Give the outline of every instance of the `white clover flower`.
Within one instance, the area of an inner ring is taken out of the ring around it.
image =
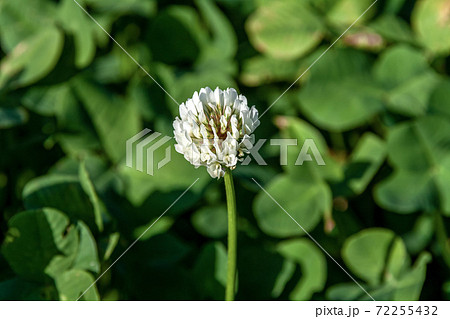
[[[226,167],[234,169],[238,161],[243,159],[244,153],[248,153],[254,142],[253,132],[259,124],[257,109],[253,106],[248,108],[246,96],[238,95],[235,89],[229,88],[223,91],[216,87],[214,91],[207,87],[201,89],[199,93],[195,92],[192,98],[179,106],[180,118],[176,118],[173,123],[175,138],[177,142],[175,146],[176,151],[184,155],[186,159],[197,168],[204,165],[212,178],[219,178],[224,176]]]

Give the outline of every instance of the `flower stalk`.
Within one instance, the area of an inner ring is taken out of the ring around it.
[[[260,123],[256,106],[249,107],[245,96],[239,95],[235,89],[229,88],[222,90],[217,87],[214,91],[207,87],[193,93],[193,97],[180,105],[179,110],[180,116],[175,118],[173,125],[175,138],[177,142],[174,149],[181,154],[196,168],[204,166],[211,177],[219,179],[224,177],[228,216],[228,243],[227,280],[225,298],[228,302],[234,300],[236,289],[237,230],[237,217],[235,193],[231,171],[236,167],[237,163],[244,160],[244,156],[250,152],[254,142],[254,131]]]
[[[233,301],[235,294],[236,270],[237,248],[237,221],[236,204],[235,193],[232,174],[230,169],[227,167],[224,177],[225,186],[227,203],[228,219],[228,243],[227,276],[227,280],[225,297],[226,301]]]

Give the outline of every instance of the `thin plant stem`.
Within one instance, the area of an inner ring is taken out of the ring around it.
[[[237,242],[237,223],[236,202],[235,193],[232,174],[230,169],[227,169],[224,178],[227,202],[228,220],[228,249],[227,272],[227,281],[225,297],[226,301],[233,301],[235,294],[236,270]]]

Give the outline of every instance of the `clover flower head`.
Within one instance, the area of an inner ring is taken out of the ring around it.
[[[205,166],[211,177],[219,178],[224,176],[226,167],[234,169],[238,161],[243,160],[244,154],[249,152],[254,142],[253,132],[259,124],[257,109],[253,106],[249,109],[246,97],[237,93],[235,89],[231,88],[224,90],[217,88],[214,91],[207,87],[195,92],[192,98],[181,104],[179,108],[180,116],[175,119],[173,123],[175,138],[177,142],[175,146],[176,151],[184,155],[185,159],[196,167]]]

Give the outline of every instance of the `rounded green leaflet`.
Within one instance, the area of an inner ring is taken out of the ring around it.
[[[394,126],[388,134],[388,160],[395,169],[392,175],[377,185],[375,189],[375,199],[381,207],[400,213],[411,213],[421,210],[430,211],[438,209],[445,214],[450,214],[450,121],[444,117],[432,116],[426,116],[413,121],[407,122]]]
[[[426,251],[421,253],[412,267],[409,266],[409,261],[408,257],[402,258],[404,250],[401,240],[398,239],[393,242],[390,254],[386,261],[385,271],[383,281],[379,283],[366,285],[362,283],[365,288],[375,300],[380,301],[384,300],[395,301],[418,300],[425,280],[426,270],[426,264],[430,262],[431,258],[430,254]],[[327,298],[331,300],[372,300],[367,294],[352,282],[342,283],[330,287],[327,291]],[[364,232],[376,232],[378,229],[367,229],[353,236],[357,237]],[[388,230],[384,229],[384,231],[391,232]],[[373,239],[381,239],[380,238],[371,238]]]
[[[21,87],[32,84],[47,75],[54,67],[58,61],[63,47],[64,39],[62,32],[55,27],[49,26],[38,33],[18,43],[15,47],[0,63],[0,68],[2,71],[0,74],[0,88],[10,84],[16,87]]]
[[[402,240],[395,235],[391,230],[379,228],[373,228],[364,230],[349,237],[346,241],[342,250],[342,256],[347,267],[355,274],[370,284],[377,284],[387,279],[396,278],[405,265],[407,256],[406,249]]]
[[[280,175],[264,188],[273,199],[262,190],[257,195],[254,202],[254,207],[255,217],[260,228],[267,234],[276,237],[285,237],[295,235],[303,235],[304,233],[297,223],[301,225],[306,231],[310,231],[316,227],[331,202],[331,194],[329,188],[324,184],[320,182],[303,182],[287,175]],[[289,217],[277,204],[274,199],[289,213],[296,222]]]
[[[424,0],[416,2],[412,15],[412,26],[422,44],[428,49],[437,55],[446,55],[450,53],[450,21],[449,17],[450,7],[450,0],[432,0],[422,1]]]
[[[350,130],[368,123],[378,113],[383,110],[382,89],[366,72],[370,67],[370,59],[368,55],[352,49],[335,49],[329,51],[311,71],[310,77],[298,95],[301,110],[309,120],[321,128],[334,132],[340,132]]]
[[[383,52],[377,60],[373,70],[374,78],[384,86],[390,89],[402,84],[413,78],[421,75],[431,70],[425,57],[420,51],[408,45],[400,44],[391,47]]]
[[[224,237],[227,233],[227,211],[224,205],[219,206],[203,207],[195,212],[192,216],[191,220],[194,227],[199,233],[207,237],[215,238],[219,238]]]
[[[387,90],[386,94],[387,106],[388,110],[397,113],[408,116],[415,116],[424,114],[428,107],[428,103],[431,93],[439,82],[439,77],[428,64],[427,60],[420,51],[406,45],[397,45],[385,51],[380,57],[374,67],[373,71],[375,79]]]
[[[5,53],[8,53],[22,41],[26,38],[39,33],[48,26],[53,24],[53,22],[57,7],[56,3],[49,1],[35,1],[31,2],[27,0],[15,0],[17,1],[0,0],[0,42],[2,49]]]
[[[288,0],[265,3],[258,8],[249,18],[246,25],[247,33],[252,44],[259,51],[275,58],[290,60],[300,57],[304,55],[318,45],[322,39],[325,31],[323,23],[313,10],[306,3],[299,1]]]
[[[337,26],[343,27],[349,25],[353,24],[359,17],[359,21],[355,22],[360,24],[364,21],[368,20],[373,16],[376,11],[373,7],[367,11],[366,10],[374,3],[374,0],[338,0],[331,8],[327,10],[327,18],[330,23]],[[363,14],[366,11],[364,15]]]
[[[430,211],[434,209],[438,204],[438,200],[435,186],[430,175],[426,174],[411,174],[408,172],[402,170],[398,170],[376,186],[374,194],[375,199],[381,207],[400,214],[406,214],[415,212],[419,210]]]
[[[10,219],[8,223],[8,232],[2,247],[2,253],[15,273],[29,280],[47,281],[50,277],[54,278],[70,267],[76,255],[78,244],[78,234],[76,228],[69,223],[68,217],[61,212],[57,210],[49,208],[25,211],[17,214]]]
[[[82,185],[77,177],[69,175],[45,175],[32,180],[25,185],[23,192],[23,198],[24,204],[27,209],[36,209],[44,207],[50,207],[65,211],[70,218],[75,219],[80,219],[87,223],[93,229],[95,229],[95,217],[94,208],[88,196],[84,191]]]

